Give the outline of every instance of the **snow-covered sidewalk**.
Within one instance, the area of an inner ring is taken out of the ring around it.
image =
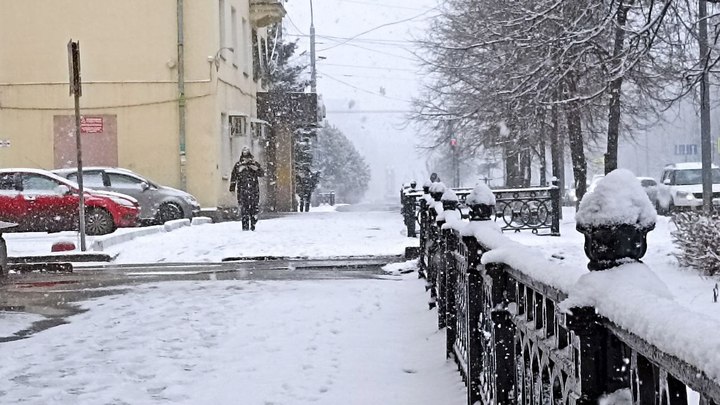
[[[104,297],[81,304],[90,311],[72,317],[70,323],[43,332],[25,340],[1,344],[3,366],[0,370],[0,404],[189,404],[298,405],[307,404],[408,405],[431,404],[464,404],[465,388],[454,365],[444,359],[444,332],[436,329],[436,311],[427,311],[423,282],[414,273],[382,280],[239,282],[235,281],[175,282],[137,286],[129,293]]]
[[[400,213],[386,211],[352,212],[338,212],[325,209],[306,213],[293,213],[283,217],[259,221],[255,232],[242,232],[240,222],[228,222],[215,224],[195,225],[139,237],[107,248],[104,252],[117,256],[115,263],[200,262],[218,262],[227,257],[274,256],[321,258],[344,256],[393,255],[404,255],[405,247],[417,245],[417,239],[406,237]],[[9,255],[48,254],[53,241],[66,240],[73,237],[71,233],[61,234],[7,234]],[[116,232],[124,233],[130,230],[123,229]]]

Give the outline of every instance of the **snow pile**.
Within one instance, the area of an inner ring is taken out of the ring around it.
[[[519,245],[503,235],[500,226],[493,221],[486,220],[488,221],[471,221],[464,226],[461,230],[461,237],[474,236],[482,246],[488,249],[495,249],[510,244]]]
[[[415,259],[407,261],[396,263],[391,263],[384,266],[382,268],[383,271],[392,275],[396,275],[410,273],[418,270],[418,263],[419,259]]]
[[[597,307],[607,300],[609,294],[620,292],[620,296],[635,297],[639,294],[643,295],[646,302],[652,302],[659,298],[672,299],[672,295],[665,284],[643,263],[633,262],[602,271],[593,271],[585,274],[568,290],[569,298],[561,303],[561,307],[568,309],[575,307],[583,307],[588,306]],[[622,304],[625,310],[627,308],[626,304]]]
[[[505,264],[527,275],[531,278],[561,291],[566,292],[570,291],[577,281],[589,272],[581,267],[567,266],[555,260],[548,260],[543,258],[543,252],[539,249],[526,246],[510,240],[503,242],[496,240],[496,243],[500,242],[500,246],[494,248],[490,246],[493,250],[482,255],[481,264],[500,263]]]
[[[624,388],[626,389],[620,389],[612,393],[607,394],[602,396],[598,401],[599,405],[632,405],[632,395],[630,389]]]
[[[606,225],[618,225],[623,224],[636,225],[642,228],[652,228],[656,221],[656,211],[639,182],[631,171],[624,169],[616,169],[599,181],[594,191],[585,195],[581,202],[576,217],[577,225],[582,227]]]
[[[444,216],[445,223],[442,225],[442,229],[460,229],[467,223],[462,220],[462,213],[458,210],[449,210],[443,212]]]
[[[569,298],[561,303],[559,310],[570,310],[575,307],[593,306],[599,314],[607,318],[620,327],[641,337],[664,352],[677,357],[705,372],[711,379],[720,380],[720,340],[717,336],[717,332],[720,328],[719,320],[692,310],[679,304],[662,281],[643,263],[630,263],[608,270],[590,273],[580,278],[577,283],[570,291]]]
[[[441,201],[458,202],[459,200],[457,195],[453,190],[448,188],[444,192],[441,198]]]
[[[430,193],[443,193],[446,191],[446,187],[444,183],[442,182],[436,182],[431,184],[430,189]]]
[[[484,204],[485,205],[495,205],[496,203],[495,195],[493,193],[487,185],[483,183],[477,183],[471,193],[466,197],[466,203],[468,206]]]

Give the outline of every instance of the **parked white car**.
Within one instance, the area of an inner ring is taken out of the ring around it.
[[[657,207],[659,212],[671,212],[681,210],[701,209],[703,202],[702,169],[701,163],[697,162],[688,162],[686,163],[678,163],[669,165],[664,168],[661,178],[661,185],[658,190],[658,205]],[[720,169],[717,165],[712,165],[713,201],[714,206],[720,205]]]

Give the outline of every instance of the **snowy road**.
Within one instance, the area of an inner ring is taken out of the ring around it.
[[[261,221],[256,232],[241,232],[237,223],[205,225],[140,238],[117,246],[119,263],[158,263],[154,266],[122,266],[113,270],[83,269],[58,279],[95,279],[95,284],[55,285],[17,289],[14,294],[32,296],[44,303],[78,299],[77,294],[91,285],[90,299],[81,298],[82,313],[64,317],[69,323],[43,330],[26,339],[0,343],[3,365],[0,369],[0,404],[204,404],[279,405],[328,404],[386,405],[464,404],[466,390],[454,365],[444,357],[444,331],[437,331],[437,311],[427,311],[427,294],[416,273],[377,277],[378,264],[371,265],[366,275],[357,270],[342,271],[342,279],[328,268],[323,275],[282,260],[259,264],[268,274],[251,273],[247,263],[210,264],[232,256],[336,257],[377,255],[396,256],[418,240],[404,237],[402,219],[397,212],[314,212]],[[41,316],[0,311],[0,331],[8,336]],[[27,251],[33,248],[18,234],[13,242]],[[189,278],[193,280],[156,282],[158,277]],[[196,265],[163,266],[170,262]],[[62,289],[73,289],[74,295],[63,294]]]
[[[262,404],[361,404],[461,404],[464,400],[464,387],[454,366],[443,356],[444,333],[436,331],[436,312],[426,311],[424,286],[414,273],[391,280],[223,281],[189,281],[136,286],[126,293],[99,298],[81,304],[90,311],[72,317],[70,323],[47,330],[26,340],[2,343],[3,366],[0,372],[0,404]]]

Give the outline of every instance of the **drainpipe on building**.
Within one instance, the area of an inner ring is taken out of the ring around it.
[[[186,107],[185,88],[184,65],[184,7],[183,0],[177,0],[177,30],[178,38],[177,42],[178,62],[178,111],[179,137],[180,187],[183,191],[187,189],[186,162]]]

